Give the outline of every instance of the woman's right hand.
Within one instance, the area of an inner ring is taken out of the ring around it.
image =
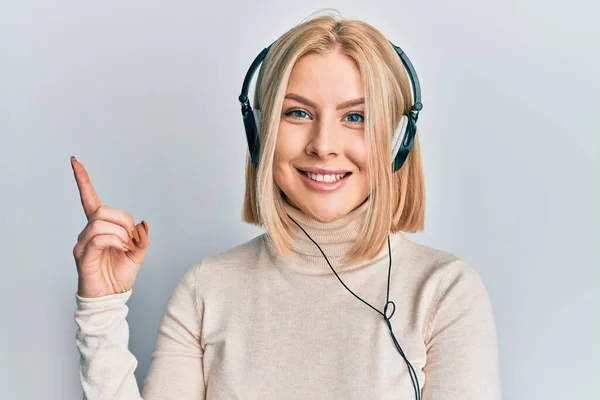
[[[71,157],[71,163],[80,195],[82,204],[88,223],[78,236],[77,242],[73,249],[78,275],[78,295],[82,297],[97,297],[126,292],[132,288],[139,270],[142,264],[149,244],[148,229],[148,224],[144,221],[136,225],[131,215],[124,212],[101,204],[87,173],[83,165],[77,161],[75,157]]]

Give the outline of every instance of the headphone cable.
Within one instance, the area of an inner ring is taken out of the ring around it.
[[[290,216],[288,216],[304,233],[317,247],[332,270],[340,282],[349,292],[366,305],[378,313],[383,316],[392,338],[394,345],[404,360],[407,366],[411,380],[416,400],[421,400],[421,394],[417,375],[396,338],[393,332],[390,320],[395,312],[395,306],[394,302],[389,300],[389,294],[391,271],[392,264],[390,239],[389,234],[387,239],[389,263],[388,274],[386,303],[383,313],[375,308],[355,294],[352,290],[347,287],[341,279],[331,264],[321,248],[304,229],[303,227]],[[387,311],[390,304],[392,307],[391,315],[387,316]]]

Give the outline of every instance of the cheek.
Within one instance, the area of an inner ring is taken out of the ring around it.
[[[274,162],[281,165],[290,163],[295,159],[303,155],[306,145],[303,141],[303,134],[298,130],[300,129],[294,127],[289,124],[282,123],[280,126],[275,148]]]
[[[294,137],[289,130],[282,129],[280,125],[280,129],[276,143],[273,162],[273,178],[278,186],[283,190],[290,181],[292,169],[290,165],[292,161],[297,155],[297,149],[296,151],[297,144],[295,144],[293,140],[289,140]]]
[[[361,170],[365,170],[367,166],[367,150],[366,143],[364,138],[357,138],[354,140],[350,141],[346,147],[345,151],[347,158]]]

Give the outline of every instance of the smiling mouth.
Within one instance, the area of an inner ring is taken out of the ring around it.
[[[322,174],[305,171],[298,169],[299,172],[303,174],[309,178],[313,181],[317,182],[330,183],[334,183],[343,179],[351,174],[351,172],[347,172],[335,174]]]

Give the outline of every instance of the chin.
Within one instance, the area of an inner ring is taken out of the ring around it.
[[[305,186],[301,181],[296,181],[292,179],[282,179],[283,184],[279,186],[282,191],[287,202],[293,207],[300,210],[309,217],[319,222],[324,223],[332,222],[341,218],[363,204],[368,195],[367,188],[360,188],[354,187],[356,183],[352,181],[348,181],[349,185],[330,192],[320,192],[308,189]]]
[[[305,214],[319,222],[324,223],[332,222],[346,215],[355,208],[348,204],[341,205],[337,204],[328,205],[323,202],[315,202],[305,201],[299,207]]]

